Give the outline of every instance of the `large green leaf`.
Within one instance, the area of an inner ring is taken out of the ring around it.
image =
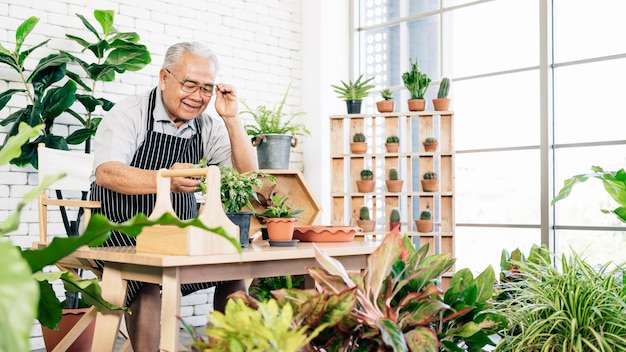
[[[405,334],[405,338],[410,351],[414,352],[431,351],[439,351],[439,342],[435,333],[432,329],[424,327],[416,327],[410,331]]]
[[[117,67],[119,72],[120,69],[132,71],[137,71],[145,67],[149,63],[151,62],[151,58],[147,49],[144,45],[134,44],[126,44],[125,46],[114,50],[107,56],[105,63]]]
[[[382,339],[387,346],[391,347],[394,352],[409,352],[402,330],[398,327],[394,321],[387,319],[383,319],[376,322],[376,326],[380,329]]]
[[[104,35],[106,36],[110,34],[113,27],[114,17],[114,10],[94,10],[94,17],[100,24],[102,28]]]
[[[386,241],[383,241],[380,245],[367,259],[367,266],[368,270],[365,280],[366,289],[368,298],[375,301],[380,294],[383,281],[391,272],[393,263],[400,258],[404,250],[404,243],[399,233],[393,232],[385,236]]]
[[[63,86],[49,89],[43,99],[42,103],[44,107],[43,116],[44,120],[53,120],[66,110],[69,109],[76,99],[75,94],[77,88],[76,83],[70,80],[66,82]]]
[[[41,59],[27,80],[30,84],[31,82],[36,96],[42,96],[45,90],[54,83],[60,81],[65,76],[66,68],[66,64],[71,60],[63,55],[53,54]]]
[[[32,16],[27,19],[17,28],[15,36],[16,42],[14,53],[19,53],[24,42],[26,38],[32,31],[37,24],[40,19],[34,16]]]
[[[22,145],[32,138],[38,135],[40,130],[44,127],[40,125],[32,127],[24,123],[18,124],[18,133],[14,136],[12,136],[6,140],[5,144],[0,149],[0,165],[4,165],[14,158],[20,155],[21,151],[20,150],[21,145]],[[0,232],[1,235],[7,232]]]
[[[15,93],[21,93],[26,91],[22,89],[8,89],[0,94],[0,110],[3,109],[10,100]]]

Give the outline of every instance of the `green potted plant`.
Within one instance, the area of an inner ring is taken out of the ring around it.
[[[376,86],[368,84],[374,79],[374,77],[364,78],[362,73],[354,82],[351,80],[347,83],[341,80],[341,85],[331,85],[335,93],[337,93],[339,98],[345,100],[347,108],[348,114],[358,114],[361,110],[361,103],[364,98],[368,96],[370,90]]]
[[[358,132],[353,135],[352,141],[350,144],[350,151],[355,154],[362,154],[366,153],[368,145],[367,146],[366,138],[365,134],[361,132]]]
[[[387,190],[390,192],[401,192],[403,184],[403,180],[400,180],[397,168],[390,168],[388,172],[388,179],[384,182],[386,182]]]
[[[260,169],[288,169],[290,161],[290,148],[296,147],[298,141],[297,136],[309,136],[310,132],[303,123],[296,123],[294,119],[305,114],[302,112],[288,114],[283,111],[291,84],[289,85],[280,103],[269,108],[265,105],[260,105],[253,109],[248,106],[244,100],[242,103],[246,109],[240,113],[252,116],[254,123],[244,125],[246,132],[251,138],[252,143],[257,149],[257,158]]]
[[[386,151],[389,153],[394,153],[398,152],[400,144],[400,140],[398,136],[393,135],[386,138],[386,144],[385,142]]]
[[[368,207],[364,205],[360,208],[359,213],[359,218],[357,221],[357,226],[359,226],[363,231],[364,232],[370,232],[374,231],[375,227],[375,220],[371,220],[370,215],[370,211]]]
[[[393,93],[389,88],[385,88],[380,91],[380,94],[383,100],[381,101],[376,102],[377,110],[381,113],[393,112],[395,107],[395,102],[393,99]]]
[[[360,171],[360,180],[356,180],[357,190],[362,193],[368,193],[373,191],[375,186],[375,182],[372,170],[368,169],[364,169]]]
[[[433,99],[433,106],[435,111],[445,111],[449,110],[450,104],[450,98],[448,98],[450,87],[450,82],[449,78],[445,77],[440,81],[437,97]]]
[[[426,137],[423,142],[424,150],[427,152],[434,152],[437,150],[438,144],[438,139],[434,137]]]
[[[421,181],[422,188],[424,192],[437,192],[439,189],[439,185],[438,174],[435,172],[430,171],[432,172],[427,172],[423,175],[423,179]]]
[[[289,205],[287,202],[287,196],[272,195],[267,207],[261,212],[254,214],[266,224],[268,235],[270,242],[292,241],[293,236],[293,232],[298,215],[305,210],[297,209],[297,205]]]
[[[18,166],[32,165],[37,169],[37,145],[42,143],[51,148],[67,150],[68,144],[77,145],[85,142],[85,151],[90,152],[90,139],[95,133],[101,118],[93,116],[98,107],[107,112],[115,104],[106,99],[95,97],[96,82],[109,82],[114,80],[116,72],[136,71],[141,69],[152,61],[146,46],[138,44],[139,36],[133,32],[120,32],[113,26],[114,10],[95,10],[94,15],[102,30],[101,34],[83,15],[77,14],[83,24],[96,38],[95,43],[77,36],[66,34],[67,38],[76,42],[96,58],[95,62],[89,63],[78,57],[63,51],[51,54],[41,59],[31,71],[30,75],[26,76],[27,69],[24,65],[31,54],[48,43],[49,39],[23,51],[22,46],[39,21],[37,17],[29,17],[16,29],[16,45],[12,52],[0,45],[0,61],[18,73],[23,85],[23,89],[8,89],[0,94],[0,111],[4,108],[13,96],[22,95],[27,104],[0,122],[2,126],[11,125],[7,138],[16,134],[20,123],[25,122],[32,126],[40,124],[46,125],[39,137],[22,145],[22,153],[10,162]],[[54,134],[55,119],[63,113],[67,113],[77,119],[82,127],[76,130],[66,137]],[[73,71],[68,66],[74,62],[84,71],[85,77]],[[79,103],[81,107],[86,113],[86,118],[74,110],[75,101]],[[84,94],[79,91],[79,85]]]
[[[431,211],[427,208],[420,213],[420,218],[415,220],[416,227],[418,232],[426,233],[428,232],[432,232],[434,227],[434,220],[433,220]]]
[[[400,212],[398,208],[394,208],[390,210],[389,223],[389,231],[392,232],[399,232],[401,228],[401,217]]]
[[[427,74],[420,72],[418,66],[418,59],[416,58],[414,63],[412,59],[410,59],[411,70],[407,71],[402,74],[403,83],[410,93],[411,97],[408,101],[408,107],[410,111],[421,111],[425,110],[426,102],[424,98],[425,93],[431,81]]]

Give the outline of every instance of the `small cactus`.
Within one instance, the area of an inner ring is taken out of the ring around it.
[[[427,172],[423,175],[423,179],[438,179],[438,174],[435,172]]]
[[[449,93],[450,86],[450,82],[449,78],[445,77],[441,80],[439,87],[437,98],[447,98]]]
[[[400,217],[400,213],[398,209],[396,208],[395,208],[391,210],[390,215],[390,222],[400,222],[401,218]]]
[[[360,208],[360,212],[359,219],[362,220],[370,220],[370,215],[369,208],[365,207],[367,206],[363,206]]]
[[[437,138],[433,137],[428,137],[423,141],[426,143],[433,143],[438,141]]]
[[[388,88],[383,88],[380,93],[382,98],[385,100],[389,100],[393,99],[393,92]]]
[[[398,170],[395,168],[390,168],[389,171],[389,180],[398,180]]]
[[[373,180],[373,173],[372,171],[368,169],[365,169],[360,172],[360,176],[361,180]]]
[[[423,210],[420,214],[420,220],[432,220],[432,213],[428,210]]]
[[[353,137],[353,142],[365,142],[366,140],[366,138],[364,134],[362,133],[355,133]]]
[[[399,137],[397,136],[389,136],[388,138],[387,136],[386,142],[389,143],[399,143]]]

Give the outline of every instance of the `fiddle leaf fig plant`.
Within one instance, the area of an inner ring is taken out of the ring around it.
[[[27,105],[12,113],[0,122],[0,126],[11,126],[7,138],[17,134],[19,123],[24,122],[32,126],[45,125],[39,137],[23,145],[19,156],[11,160],[11,164],[22,166],[31,165],[37,169],[37,145],[42,142],[49,148],[68,150],[68,144],[76,145],[86,142],[85,151],[89,152],[90,148],[89,141],[96,131],[101,118],[93,116],[99,106],[104,111],[110,110],[114,104],[109,100],[95,96],[95,88],[98,81],[107,82],[115,80],[115,72],[122,73],[128,70],[135,71],[144,67],[152,61],[145,45],[138,44],[139,36],[132,32],[118,32],[113,25],[114,15],[113,10],[94,10],[94,16],[102,28],[101,34],[95,28],[83,15],[77,14],[86,28],[97,37],[94,42],[72,35],[66,35],[67,38],[76,42],[95,56],[95,62],[89,63],[76,56],[64,51],[55,52],[41,59],[34,68],[29,69],[24,66],[27,59],[34,51],[43,47],[48,43],[49,38],[25,50],[22,47],[26,39],[36,26],[39,19],[33,16],[25,20],[16,30],[14,49],[11,51],[0,43],[0,63],[6,64],[16,72],[18,79],[24,87],[20,89],[9,89],[0,93],[0,110],[5,108],[13,96],[23,95]],[[54,134],[53,129],[56,118],[65,113],[77,118],[82,127],[66,137]],[[86,117],[80,114],[72,108],[77,101],[85,111]],[[71,70],[72,62],[85,71],[82,76]]]

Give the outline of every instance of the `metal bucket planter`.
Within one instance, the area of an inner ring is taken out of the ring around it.
[[[252,137],[252,143],[257,149],[257,158],[260,169],[289,169],[291,148],[297,146],[297,139],[291,135],[285,134],[265,134]]]

